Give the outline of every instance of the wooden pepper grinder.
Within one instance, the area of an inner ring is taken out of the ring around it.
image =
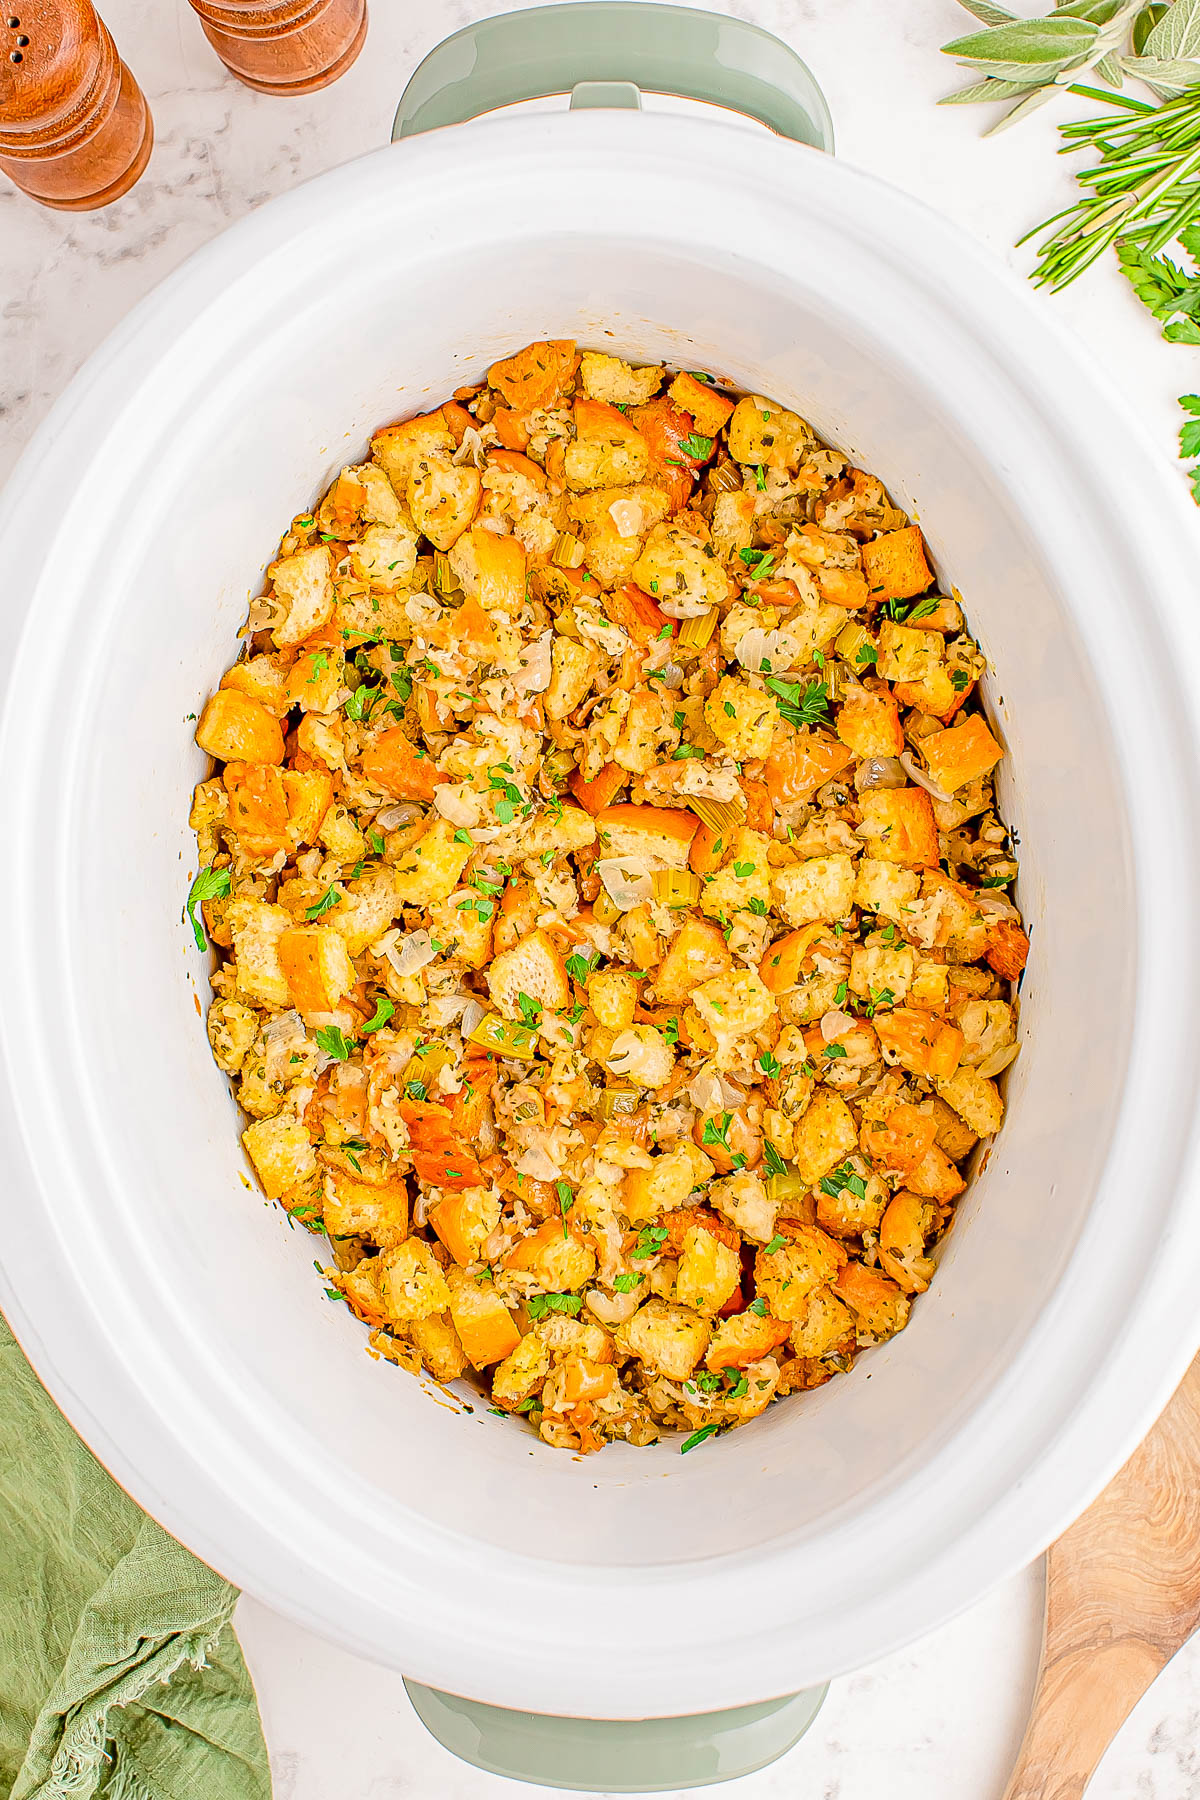
[[[334,82],[354,61],[362,47],[367,31],[366,0],[190,0],[210,43],[232,73],[248,85],[263,92],[298,96]]]
[[[144,170],[154,141],[151,116],[142,91],[118,55],[113,39],[89,0],[0,0],[0,168],[26,193],[47,206],[71,211],[101,207],[129,190]]]

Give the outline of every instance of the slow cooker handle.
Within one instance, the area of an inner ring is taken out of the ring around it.
[[[448,37],[424,58],[406,86],[393,123],[392,140],[468,120],[512,103],[571,92],[573,106],[639,106],[639,89],[715,103],[736,110],[801,143],[830,152],[833,148],[832,122],[825,98],[805,63],[777,37],[740,19],[644,0],[579,0],[487,18]]]

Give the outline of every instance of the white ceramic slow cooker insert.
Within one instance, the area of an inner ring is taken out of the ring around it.
[[[927,1631],[1032,1557],[1098,1491],[1152,1421],[1200,1341],[1194,1127],[1198,1048],[1196,622],[1195,537],[1177,486],[1043,305],[959,232],[894,190],[817,152],[733,126],[644,112],[492,119],[384,148],[262,208],[190,260],[94,356],[29,449],[7,493],[2,526],[13,648],[0,739],[0,1006],[7,1076],[1,1121],[8,1174],[0,1302],[58,1404],[132,1495],[215,1568],[302,1624],[427,1682],[505,1706],[618,1719],[728,1707],[816,1683]],[[903,1333],[837,1380],[682,1458],[676,1441],[574,1460],[485,1409],[456,1413],[407,1375],[364,1354],[365,1329],[322,1295],[309,1242],[247,1182],[235,1106],[205,1042],[206,969],[180,916],[195,861],[188,794],[205,769],[188,722],[223,671],[280,529],[385,422],[433,406],[500,356],[541,335],[713,371],[797,408],[920,517],[943,581],[957,587],[993,669],[985,695],[1008,748],[1002,806],[1021,837],[1020,901],[1034,938],[1005,1128],[962,1205],[933,1284]]]

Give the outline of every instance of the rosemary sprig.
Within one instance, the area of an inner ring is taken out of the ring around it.
[[[1087,87],[1073,86],[1069,91],[1106,104],[1111,110],[1103,116],[1060,125],[1062,155],[1089,148],[1099,155],[1095,165],[1076,171],[1077,181],[1087,191],[1079,201],[1026,233],[1019,243],[1040,237],[1033,281],[1056,291],[1069,284],[1120,238],[1152,253],[1169,243],[1200,216],[1200,86],[1187,89],[1157,106]]]

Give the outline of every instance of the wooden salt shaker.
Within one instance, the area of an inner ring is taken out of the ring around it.
[[[151,117],[142,91],[118,55],[113,39],[89,0],[0,0],[0,168],[27,194],[46,205],[67,211],[101,207],[129,190],[144,170],[154,141]]]
[[[190,0],[207,38],[230,71],[248,85],[263,92],[296,96],[319,89],[336,80],[355,61],[367,33],[366,0]]]

